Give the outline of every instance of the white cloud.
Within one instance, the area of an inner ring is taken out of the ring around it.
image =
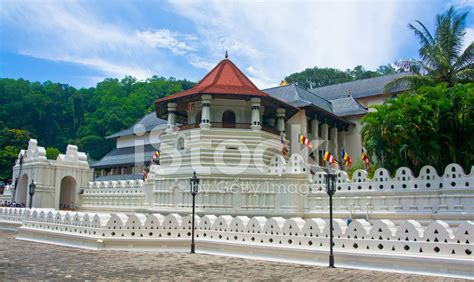
[[[474,8],[474,1],[470,0],[452,0],[451,2],[450,0],[446,6],[449,7],[453,6],[454,7],[458,9],[461,8]]]
[[[188,57],[195,49],[194,45],[197,38],[195,35],[180,34],[167,29],[147,30],[139,30],[123,22],[111,22],[98,14],[94,6],[83,2],[69,1],[47,1],[42,2],[19,1],[3,2],[0,11],[0,24],[18,29],[19,33],[22,37],[17,38],[18,46],[16,52],[20,54],[48,60],[65,62],[83,65],[102,72],[104,76],[122,77],[128,74],[139,79],[144,79],[156,74],[161,74],[165,76],[172,76],[168,69],[173,68],[172,58],[165,51],[169,49],[174,55]],[[200,64],[204,64],[202,58]]]
[[[271,84],[276,85],[288,74],[315,66],[345,69],[361,64],[370,70],[380,65],[394,62],[403,43],[414,39],[406,27],[408,22],[412,22],[416,10],[420,8],[405,1],[368,1],[364,2],[334,1],[229,1],[224,3],[216,1],[185,1],[171,0],[176,13],[193,21],[206,48],[208,60],[215,61],[228,49],[231,59],[253,77],[257,85],[261,87]]]
[[[467,33],[465,35],[464,38],[462,50],[465,50],[473,41],[474,43],[474,28],[466,28],[465,32]]]
[[[175,32],[174,33],[167,29],[161,29],[156,31],[137,31],[137,36],[145,43],[155,48],[165,48],[171,50],[175,54],[179,55],[183,55],[195,49],[183,41],[179,41],[178,37],[182,37],[181,35]],[[187,41],[193,38],[192,37],[186,36]]]

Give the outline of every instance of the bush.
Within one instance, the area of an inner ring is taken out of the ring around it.
[[[58,156],[60,153],[59,149],[58,149],[54,147],[49,147],[47,148],[46,149],[46,155],[47,159],[52,160],[56,160]]]

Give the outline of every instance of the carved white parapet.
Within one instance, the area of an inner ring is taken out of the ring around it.
[[[45,148],[37,145],[37,143],[38,143],[36,139],[30,139],[29,142],[27,150],[21,150],[20,154],[19,154],[17,163],[18,163],[20,156],[21,153],[27,154],[26,155],[23,161],[44,160],[46,160],[46,152]]]
[[[472,273],[472,262],[474,243],[474,222],[464,221],[454,227],[442,221],[433,221],[423,225],[414,220],[405,220],[400,223],[385,219],[368,222],[363,219],[357,219],[348,224],[345,220],[337,218],[333,221],[334,248],[339,254],[340,260],[349,261],[345,256],[359,256],[365,258],[357,261],[357,266],[362,268],[366,262],[368,267],[392,267],[395,259],[399,270],[413,270],[437,273],[461,274]],[[160,215],[162,214],[122,213],[70,212],[38,209],[0,208],[0,224],[9,223],[16,223],[26,228],[19,229],[19,237],[23,236],[22,230],[34,230],[32,237],[22,239],[35,240],[35,236],[47,237],[48,242],[62,244],[65,240],[72,246],[85,247],[84,242],[96,243],[98,239],[111,240],[118,238],[117,244],[123,241],[122,247],[127,248],[136,244],[147,244],[147,239],[153,239],[151,248],[155,247],[159,248],[161,240],[172,248],[178,247],[182,240],[190,239],[191,215],[183,216],[176,214]],[[329,246],[329,224],[327,219],[313,218],[252,217],[223,215],[219,216],[209,214],[202,217],[196,216],[196,240],[199,247],[201,240],[208,246],[218,246],[219,250],[232,256],[238,246],[240,256],[243,250],[257,256],[273,251],[280,259],[297,260],[304,259],[308,251],[326,252]],[[323,257],[314,256],[312,260],[327,259]],[[46,236],[54,231],[55,236]]]
[[[66,154],[59,154],[56,160],[57,161],[62,163],[63,162],[75,164],[80,165],[88,165],[87,156],[84,152],[80,152],[78,151],[78,147],[75,145],[68,145],[66,150]]]

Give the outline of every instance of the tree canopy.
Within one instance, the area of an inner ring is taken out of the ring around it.
[[[308,68],[303,71],[291,74],[284,79],[289,83],[295,83],[302,87],[310,89],[329,85],[347,82],[355,80],[370,78],[385,75],[397,73],[397,69],[389,64],[378,67],[376,71],[366,70],[363,66],[359,65],[352,69],[348,69],[345,71],[333,68],[320,68],[318,67]]]
[[[29,81],[22,79],[0,79],[0,179],[5,179],[11,177],[11,168],[20,148],[26,148],[29,137],[37,138],[39,144],[64,151],[68,144],[77,144],[81,150],[89,154],[90,158],[97,160],[113,148],[114,142],[103,137],[128,127],[140,118],[153,110],[153,103],[156,99],[193,87],[193,83],[186,80],[179,80],[154,76],[144,81],[138,81],[130,76],[122,79],[107,79],[98,83],[96,87],[76,89],[68,85],[49,81],[42,83]],[[50,149],[50,157],[54,157],[57,151]]]
[[[394,99],[388,100],[383,104],[372,106],[376,111],[370,112],[362,118],[362,140],[370,155],[375,156],[379,164],[393,172],[399,167],[406,166],[417,172],[423,165],[433,165],[439,173],[443,173],[444,167],[450,163],[457,163],[464,167],[465,171],[469,171],[474,163],[474,119],[474,84],[456,84],[452,87],[448,87],[446,83],[441,83],[434,87],[424,86],[415,91],[403,93]]]

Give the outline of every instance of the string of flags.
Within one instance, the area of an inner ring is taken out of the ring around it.
[[[342,158],[344,161],[345,166],[347,169],[351,167],[352,161],[349,154],[346,152],[344,147],[343,146],[341,153]]]
[[[361,159],[364,161],[367,172],[370,168],[370,163],[366,148],[364,147],[362,147],[361,150]]]
[[[298,133],[298,140],[299,144],[305,145],[306,146],[310,149],[312,149],[312,145],[310,141],[307,137],[300,133],[299,135]]]
[[[160,161],[159,158],[160,154],[158,150],[157,150],[153,156],[151,160],[151,162],[156,164],[159,165],[160,165]]]

